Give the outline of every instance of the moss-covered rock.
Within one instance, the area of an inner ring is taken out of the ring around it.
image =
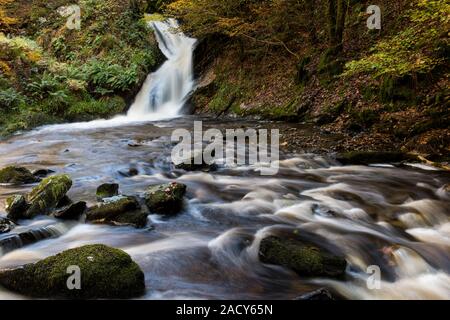
[[[146,193],[145,200],[148,207],[152,213],[172,215],[180,212],[182,208],[183,204],[183,198],[186,192],[186,185],[174,182],[169,184],[157,185],[149,187]]]
[[[102,223],[116,225],[130,225],[139,228],[145,227],[147,220],[147,213],[142,211],[138,202],[135,197],[125,196],[117,196],[110,198],[105,198],[103,203],[101,203],[89,209],[86,215],[86,220],[95,223]]]
[[[0,170],[0,183],[24,184],[33,183],[39,181],[39,179],[32,174],[29,170],[23,167],[9,166]]]
[[[413,155],[401,152],[376,152],[356,151],[348,152],[336,155],[336,159],[344,165],[349,165],[353,164],[364,165],[379,163],[395,163],[405,161],[413,161],[418,159]]]
[[[301,276],[315,276],[340,277],[345,274],[346,260],[342,257],[334,254],[329,251],[314,244],[293,237],[287,238],[282,238],[274,236],[269,236],[261,241],[259,253],[260,260],[265,263],[280,265],[291,269]]]
[[[108,198],[116,196],[119,194],[119,185],[114,183],[112,184],[107,183],[99,186],[96,191],[96,195],[98,199]]]
[[[5,211],[7,212],[8,216],[9,219],[16,220],[20,219],[24,213],[25,213],[29,206],[24,196],[22,195],[14,195],[7,198],[6,201]]]
[[[98,244],[90,245],[68,250],[54,256],[49,257],[34,264],[29,264],[19,268],[0,272],[0,284],[8,289],[31,297],[48,298],[66,298],[85,299],[108,298],[130,298],[138,296],[144,293],[145,289],[144,275],[141,269],[131,258],[128,254],[121,250]],[[67,285],[68,279],[71,275],[68,271],[69,266],[79,266],[81,273],[81,288],[70,290]]]
[[[59,202],[65,197],[72,185],[72,181],[70,177],[64,174],[65,175],[57,175],[49,177],[43,180],[39,185],[34,188],[28,196],[28,201],[30,205],[23,218],[31,218],[39,214],[48,214],[57,207]]]
[[[9,232],[10,231],[13,229],[14,229],[15,225],[14,222],[7,218],[1,217],[0,218],[0,234]]]

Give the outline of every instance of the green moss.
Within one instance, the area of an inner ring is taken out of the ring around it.
[[[141,295],[145,291],[144,275],[139,266],[124,251],[98,244],[90,245],[68,250],[56,255],[18,269],[0,272],[0,284],[11,290],[31,297],[48,298],[65,298],[86,299],[109,298],[129,298]],[[67,271],[69,266],[79,266],[81,273],[81,290],[68,290],[67,281],[70,275]]]
[[[262,262],[280,265],[291,269],[302,276],[327,276],[338,277],[344,275],[346,265],[346,261],[341,257],[332,254],[314,245],[305,243],[293,238],[289,239],[284,239],[272,236],[266,238],[261,241],[260,250],[260,258]]]
[[[161,214],[175,214],[179,212],[182,208],[183,198],[186,192],[186,185],[177,183],[170,183],[172,184],[158,185],[149,187],[146,193],[146,198],[145,196],[146,203],[151,212]]]
[[[28,169],[21,167],[12,166],[8,166],[0,170],[0,183],[24,184],[37,182],[39,179],[36,178]]]
[[[97,188],[96,193],[97,198],[101,199],[106,198],[117,196],[119,193],[119,185],[117,184],[102,184]]]
[[[405,75],[410,75],[429,72],[445,63],[447,59],[441,56],[445,49],[440,50],[448,45],[448,36],[440,31],[443,25],[447,25],[449,21],[448,13],[450,9],[449,3],[445,1],[437,1],[419,0],[413,5],[411,10],[407,10],[404,14],[405,19],[409,20],[408,27],[393,36],[378,42],[372,49],[369,54],[361,59],[349,62],[346,66],[345,76],[349,76],[361,73],[366,73],[370,74],[374,77],[387,76],[401,77]]]
[[[98,100],[91,99],[77,102],[70,106],[66,112],[65,118],[72,120],[88,120],[97,118],[102,117],[109,117],[124,111],[126,106],[124,99],[118,96],[102,99]]]
[[[66,194],[72,186],[72,181],[69,175],[55,175],[44,179],[38,186],[34,188],[28,196],[28,202],[30,203],[30,207],[27,211],[25,215],[26,218],[31,218],[36,215],[41,214],[49,214],[58,204],[61,199],[63,199]]]

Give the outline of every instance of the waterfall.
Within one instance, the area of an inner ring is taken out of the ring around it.
[[[49,131],[66,131],[87,130],[112,127],[152,121],[156,121],[174,118],[180,115],[181,110],[195,87],[193,71],[193,53],[196,43],[196,39],[190,38],[180,32],[177,32],[178,24],[176,20],[172,19],[162,21],[156,21],[150,23],[155,32],[156,37],[160,49],[167,59],[161,67],[155,72],[148,75],[140,91],[137,95],[134,102],[126,115],[120,115],[108,120],[102,119],[84,122],[51,125],[42,127],[38,130],[42,132]]]
[[[149,74],[141,90],[137,96],[126,117],[134,119],[143,117],[157,120],[162,119],[176,117],[180,112],[187,99],[194,88],[193,67],[193,51],[197,40],[188,37],[181,33],[173,32],[179,26],[173,18],[163,22],[157,21],[151,23],[155,33],[160,49],[167,59],[165,62],[156,72]]]

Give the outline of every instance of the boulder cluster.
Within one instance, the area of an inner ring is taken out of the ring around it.
[[[147,225],[148,214],[175,215],[181,212],[187,189],[186,185],[175,182],[149,186],[143,197],[121,194],[119,190],[120,186],[114,183],[101,184],[96,191],[97,203],[89,208],[85,201],[73,202],[67,194],[73,184],[70,175],[58,174],[44,177],[52,172],[39,169],[39,177],[24,168],[8,167],[0,171],[0,182],[19,184],[38,183],[28,194],[10,196],[6,201],[7,217],[0,217],[0,234],[11,232],[20,220],[33,218],[38,215],[45,215],[64,220],[81,220],[84,216],[87,223],[106,224],[117,226],[132,226],[140,229]],[[95,298],[127,298],[140,295],[145,291],[144,275],[138,265],[123,251],[102,245],[90,245],[65,251],[49,258],[11,270],[0,270],[0,285],[13,291],[32,297],[53,297],[86,299]],[[263,263],[288,268],[302,277],[329,277],[340,278],[344,277],[347,264],[345,258],[327,245],[325,239],[318,239],[297,230],[291,233],[267,236],[261,240],[259,247],[259,260]],[[83,275],[83,288],[79,290],[68,290],[66,282],[68,277],[67,268],[74,265],[79,266]]]

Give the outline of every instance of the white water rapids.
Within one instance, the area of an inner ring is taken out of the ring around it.
[[[448,172],[408,166],[344,166],[325,156],[310,154],[280,154],[280,172],[274,177],[261,177],[252,166],[229,167],[221,166],[215,172],[187,172],[173,167],[170,157],[173,145],[170,136],[174,129],[183,128],[191,129],[196,116],[177,117],[194,86],[192,75],[192,56],[195,40],[169,31],[176,26],[175,21],[153,23],[161,49],[168,59],[160,69],[149,76],[128,114],[109,120],[47,126],[0,142],[0,169],[12,164],[26,167],[31,170],[44,168],[71,175],[74,184],[68,195],[74,201],[86,201],[90,207],[98,203],[94,192],[101,183],[117,182],[123,195],[142,195],[149,185],[177,181],[187,185],[185,208],[178,216],[167,218],[150,214],[146,229],[89,224],[83,221],[63,222],[43,215],[23,222],[9,233],[0,234],[0,245],[5,238],[11,239],[0,250],[0,269],[14,267],[34,262],[67,249],[87,244],[101,243],[127,251],[143,270],[146,281],[146,292],[142,299],[291,299],[321,287],[327,287],[347,299],[450,299],[450,176]],[[294,231],[306,235],[319,235],[337,247],[349,262],[345,279],[310,278],[300,277],[286,268],[261,263],[258,257],[259,242],[264,236]],[[252,128],[270,125],[266,122],[203,119],[205,128]],[[5,215],[4,204],[7,196],[29,192],[32,186],[0,185],[0,217]],[[378,265],[382,272],[380,289],[369,289],[367,267]],[[10,234],[31,230],[30,236],[42,241],[28,244]],[[0,299],[25,298],[0,287]],[[289,130],[299,130],[294,125],[276,122],[272,125]],[[137,175],[129,176],[130,169],[136,170]]]

